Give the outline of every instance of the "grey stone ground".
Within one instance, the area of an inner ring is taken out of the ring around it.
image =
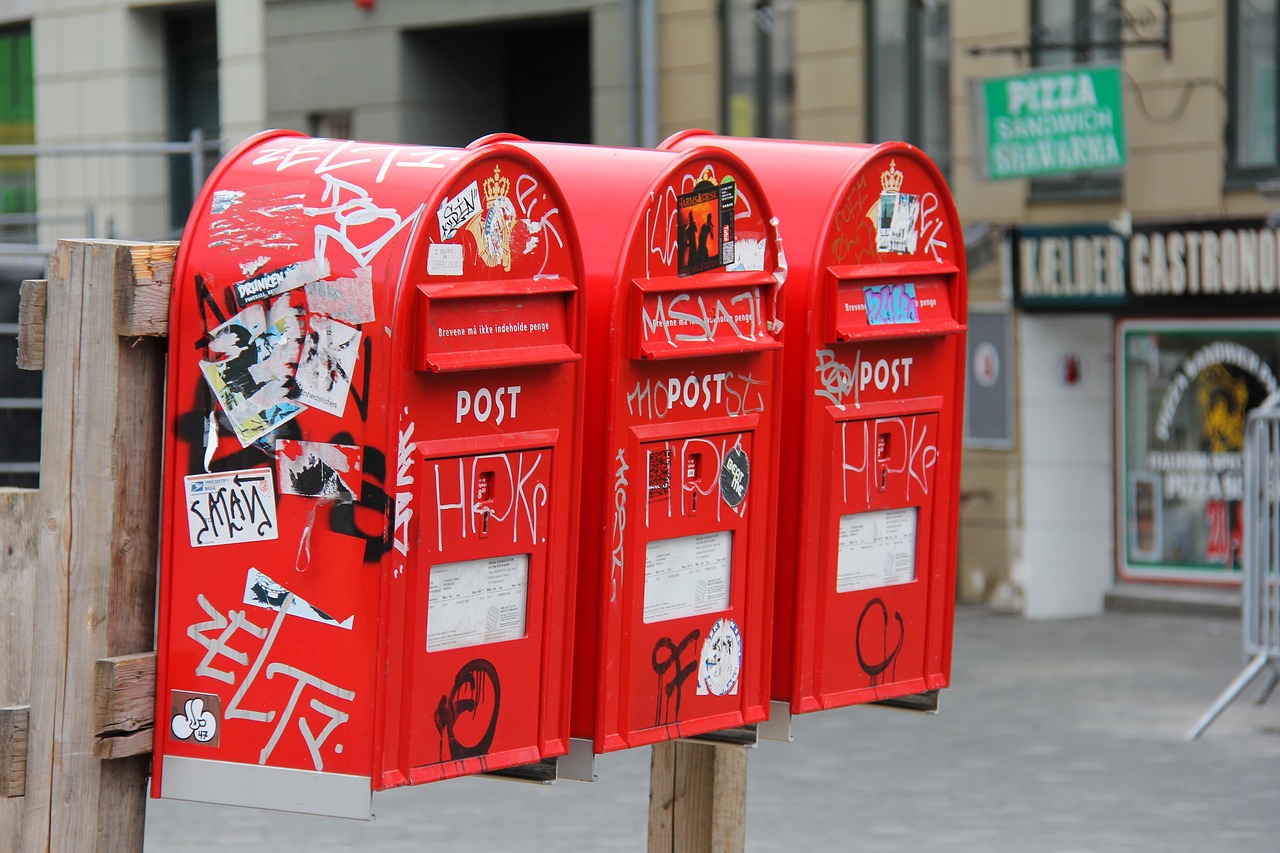
[[[1280,851],[1280,690],[1267,706],[1254,706],[1264,675],[1195,743],[1183,736],[1243,667],[1239,619],[1123,613],[1063,621],[1035,622],[962,607],[957,618],[953,679],[936,717],[873,708],[850,708],[796,718],[793,744],[764,742],[749,755],[748,851]],[[600,782],[536,786],[483,779],[464,779],[378,794],[373,803],[377,819],[369,823],[151,800],[147,818],[147,853],[199,850],[340,851],[466,851],[644,851],[646,844],[649,749],[599,758]]]

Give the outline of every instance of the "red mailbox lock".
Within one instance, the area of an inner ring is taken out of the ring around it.
[[[217,167],[195,204],[178,255],[172,297],[153,795],[347,816],[368,816],[372,790],[534,762],[567,751],[584,327],[576,235],[557,185],[527,152],[499,144],[468,150],[381,145],[268,132],[244,142]]]
[[[936,707],[936,691],[949,683],[957,537],[967,295],[961,224],[942,176],[924,153],[907,144],[851,145],[722,137],[691,130],[668,139],[662,146],[673,151],[718,144],[741,156],[758,175],[779,216],[790,268],[782,315],[786,330],[783,425],[780,466],[773,697],[799,712],[886,699],[916,707]]]
[[[680,154],[599,147],[512,142],[547,166],[581,223],[588,327],[582,530],[575,657],[573,735],[593,740],[596,753],[753,724],[767,715],[771,593],[780,356],[775,307],[781,280],[772,213],[750,170],[733,155],[706,147]]]

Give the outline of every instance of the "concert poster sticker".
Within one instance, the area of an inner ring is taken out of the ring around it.
[[[329,318],[310,315],[296,374],[296,399],[310,407],[320,409],[340,417],[344,412],[362,334],[359,330]]]
[[[901,508],[849,514],[841,517],[839,527],[836,590],[841,593],[904,584],[915,580],[915,565],[918,507]]]
[[[518,554],[435,565],[430,569],[426,650],[430,652],[492,643],[523,638],[526,634],[529,554]]]
[[[301,345],[302,329],[299,313],[286,295],[276,300],[267,312],[260,303],[254,303],[212,331],[208,348],[218,359],[200,362],[201,371],[242,445],[246,447],[298,415],[306,407],[288,398]]]
[[[646,547],[643,620],[646,624],[725,610],[729,607],[732,540],[731,530],[650,541]]]
[[[269,467],[184,476],[185,503],[191,547],[200,547],[272,540],[279,536],[272,472]]]
[[[677,221],[678,243],[677,274],[682,277],[733,264],[735,247],[734,224],[734,207],[736,200],[736,183],[730,179],[718,185],[708,181],[700,181],[691,192],[677,196]]]

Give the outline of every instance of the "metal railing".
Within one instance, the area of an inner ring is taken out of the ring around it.
[[[1244,652],[1249,661],[1245,668],[1218,698],[1210,709],[1187,734],[1188,741],[1195,739],[1265,670],[1270,670],[1270,679],[1257,700],[1257,704],[1264,704],[1280,681],[1280,392],[1270,396],[1248,416],[1244,448],[1242,623]]]
[[[195,128],[187,141],[0,145],[0,161],[10,158],[140,156],[186,156],[190,158],[191,198],[197,197],[211,163],[211,155],[216,156],[220,146],[219,140],[206,140],[203,131]],[[102,228],[100,210],[91,199],[86,201],[83,213],[34,211],[0,213],[0,264],[27,256],[47,256],[52,248],[40,245],[40,231],[66,228],[80,233],[55,235],[96,238]],[[17,447],[39,446],[38,426],[35,435],[14,433],[28,433],[27,428],[6,430],[0,439],[0,484],[18,478],[25,482],[39,474],[39,461],[14,461],[14,455],[27,456],[27,450],[18,451]],[[12,365],[0,365],[0,413],[42,410],[42,398],[17,396],[11,380]],[[0,316],[0,338],[14,338],[18,334],[17,317]],[[105,236],[112,237],[111,219],[108,215]],[[8,298],[0,298],[0,304],[8,304]]]
[[[196,198],[208,172],[211,154],[216,156],[222,145],[218,139],[207,140],[202,129],[192,129],[189,140],[166,142],[62,143],[0,145],[0,160],[11,158],[124,156],[186,156],[190,158],[191,197]],[[93,205],[87,205],[84,214],[50,214],[34,212],[0,214],[0,225],[15,226],[28,225],[32,227],[57,223],[83,224],[86,231],[82,236],[90,238],[96,237],[97,214]],[[33,248],[32,244],[6,244],[0,237],[0,254],[29,251]]]

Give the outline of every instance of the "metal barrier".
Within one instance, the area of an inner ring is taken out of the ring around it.
[[[1244,446],[1243,601],[1242,610],[1244,651],[1250,662],[1186,736],[1187,740],[1195,740],[1260,673],[1270,669],[1271,678],[1256,702],[1264,704],[1280,681],[1280,528],[1280,393],[1270,395],[1248,418]]]

